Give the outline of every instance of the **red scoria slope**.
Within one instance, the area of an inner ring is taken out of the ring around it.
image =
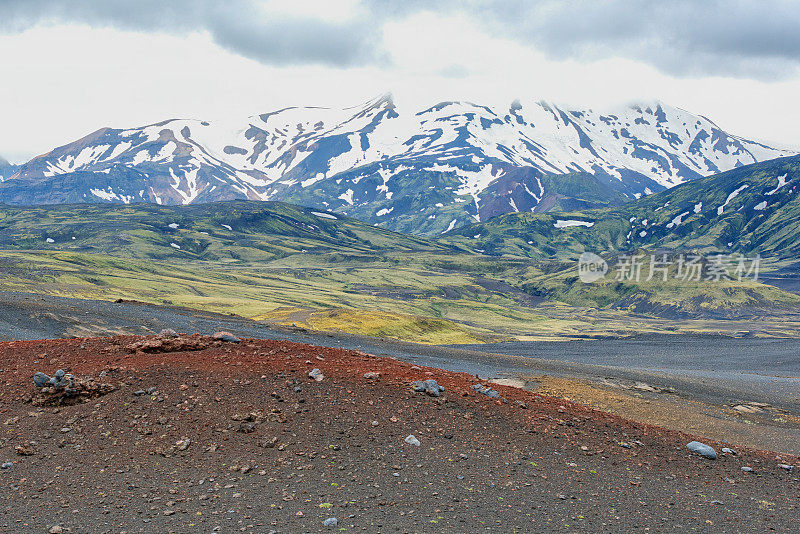
[[[311,532],[332,530],[384,532],[465,531],[653,532],[687,530],[714,532],[794,531],[800,495],[798,476],[777,465],[797,460],[745,449],[710,462],[686,451],[687,436],[637,424],[578,405],[499,385],[500,401],[474,391],[475,377],[350,351],[277,341],[245,340],[237,345],[197,335],[177,338],[129,337],[0,343],[0,432],[0,462],[11,462],[0,473],[0,532],[242,532]],[[82,379],[92,378],[112,391],[59,405],[37,392],[31,380],[36,370],[51,374],[60,367]],[[430,377],[446,388],[439,398],[413,392],[410,382]],[[307,377],[314,367],[325,373],[322,382]],[[418,447],[403,441],[412,433],[422,445]],[[324,520],[336,517],[337,527],[324,527]],[[380,373],[379,378],[364,378],[367,373]]]

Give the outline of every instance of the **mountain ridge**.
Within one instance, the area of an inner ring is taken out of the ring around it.
[[[16,173],[18,166],[12,164],[1,155],[0,156],[0,183],[1,183]]]
[[[24,163],[0,188],[0,202],[19,204],[94,202],[181,204],[239,199],[279,200],[346,214],[390,229],[426,235],[440,234],[458,226],[515,211],[545,211],[556,206],[602,207],[621,203],[710,174],[791,153],[726,133],[710,120],[662,103],[638,104],[605,113],[564,108],[545,102],[514,101],[506,108],[448,100],[420,110],[399,108],[390,95],[384,95],[350,108],[290,107],[246,118],[215,121],[172,119],[130,129],[103,128]],[[574,184],[582,181],[595,195],[587,201]]]
[[[490,254],[506,254],[538,257],[559,256],[575,260],[582,251],[610,253],[647,249],[691,250],[706,254],[760,254],[777,259],[796,262],[800,252],[797,230],[800,218],[800,154],[761,162],[695,180],[621,206],[597,210],[576,211],[571,213],[507,214],[489,221],[453,230],[444,236],[448,241]]]

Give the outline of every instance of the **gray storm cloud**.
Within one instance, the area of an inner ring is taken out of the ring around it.
[[[0,0],[0,32],[19,32],[39,24],[82,23],[97,27],[112,27],[129,30],[181,34],[196,31],[206,31],[220,45],[238,54],[268,64],[278,65],[316,63],[345,67],[370,63],[378,58],[378,28],[358,19],[341,23],[324,21],[318,18],[291,17],[286,15],[274,16],[260,8],[257,2],[246,0],[141,0],[133,1],[111,0],[75,0],[68,2],[56,0]]]
[[[143,31],[178,33],[206,30],[220,45],[239,54],[269,64],[319,63],[345,67],[371,64],[382,60],[381,29],[384,23],[424,11],[463,15],[474,18],[490,35],[511,39],[538,49],[555,58],[586,60],[614,57],[628,58],[646,62],[665,72],[678,76],[715,75],[760,78],[773,78],[792,75],[800,63],[800,2],[785,0],[579,0],[565,1],[543,0],[405,0],[364,0],[358,15],[344,22],[330,22],[319,19],[269,15],[253,0],[210,1],[206,0],[76,0],[68,2],[53,0],[0,0],[0,31],[16,32],[41,23],[75,22]],[[468,65],[470,58],[453,58],[453,64]]]
[[[569,2],[509,0],[497,0],[488,4],[472,4],[473,9],[498,30],[502,28],[514,38],[530,43],[555,57],[562,58],[595,59],[602,57],[626,57],[650,63],[662,70],[677,75],[721,75],[755,77],[781,77],[800,65],[800,3],[788,0],[574,0]]]

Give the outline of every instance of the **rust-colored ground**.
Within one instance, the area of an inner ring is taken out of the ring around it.
[[[189,336],[174,340],[129,337],[0,343],[0,423],[0,459],[13,464],[0,472],[0,532],[47,532],[54,524],[69,532],[290,532],[324,531],[323,520],[334,516],[344,531],[498,531],[629,532],[690,530],[714,532],[793,531],[800,499],[798,475],[777,466],[797,459],[743,449],[710,462],[685,451],[689,436],[638,423],[563,400],[497,384],[501,401],[477,393],[470,387],[480,381],[473,377],[349,351],[276,341],[249,340],[236,344]],[[34,371],[54,372],[58,368],[117,387],[113,392],[77,405],[40,407],[32,404]],[[434,378],[447,389],[441,398],[411,391],[411,380]],[[307,377],[314,367],[326,375],[320,383]],[[410,433],[420,439],[420,448],[403,442]],[[363,378],[366,372],[381,373],[378,379]]]

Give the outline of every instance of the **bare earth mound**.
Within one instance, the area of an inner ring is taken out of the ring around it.
[[[797,459],[746,449],[722,455],[724,444],[710,443],[720,455],[711,461],[686,451],[687,436],[629,422],[611,415],[511,387],[473,388],[481,382],[473,377],[349,351],[278,341],[229,341],[200,336],[173,338],[131,337],[2,343],[0,347],[0,422],[1,532],[185,532],[448,531],[660,532],[665,531],[736,532],[795,531],[800,492],[798,473],[778,466],[797,463]],[[31,380],[36,371],[52,374],[61,368],[87,386],[69,402],[46,402]],[[446,390],[438,397],[413,390],[412,381],[434,379]],[[308,376],[313,368],[322,372],[321,381]]]

